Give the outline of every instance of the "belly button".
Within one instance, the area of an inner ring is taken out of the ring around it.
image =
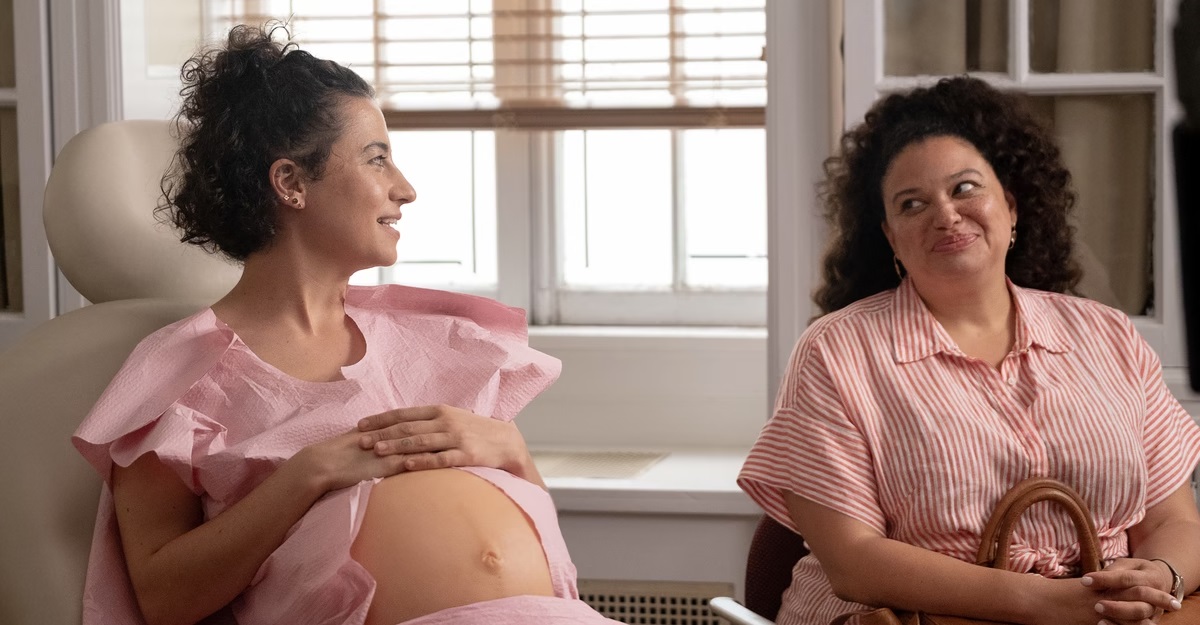
[[[497,573],[500,572],[503,566],[503,560],[499,553],[490,549],[483,552],[481,560],[484,568],[491,572]]]

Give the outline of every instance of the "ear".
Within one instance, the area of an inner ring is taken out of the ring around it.
[[[1006,190],[1004,196],[1009,209],[1010,218],[1011,224],[1015,227],[1017,220],[1017,204],[1015,198],[1012,193]]]
[[[304,197],[305,188],[304,181],[299,165],[289,159],[284,158],[274,161],[269,169],[269,179],[277,200],[281,205],[290,208],[301,209],[305,206]]]

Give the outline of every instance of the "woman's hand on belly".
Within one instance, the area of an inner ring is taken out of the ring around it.
[[[409,472],[383,480],[372,488],[363,521],[350,553],[374,577],[377,585],[366,625],[391,625],[447,608],[516,595],[554,595],[548,564],[538,535],[522,509],[497,487],[474,474],[454,469]]]
[[[309,476],[318,492],[322,493],[351,486],[365,480],[390,476],[405,471],[403,456],[382,455],[363,449],[359,443],[361,434],[354,430],[328,440],[303,448],[284,464],[301,464],[303,474]]]
[[[544,487],[521,434],[514,424],[478,415],[463,409],[442,405],[396,409],[364,418],[359,422],[360,446],[364,449],[373,449],[378,456],[396,458],[408,471],[464,466],[477,466],[497,468]]]

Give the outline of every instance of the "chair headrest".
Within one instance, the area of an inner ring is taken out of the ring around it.
[[[162,120],[130,120],[104,124],[79,133],[65,145],[55,162],[45,191],[43,216],[50,248],[64,275],[83,296],[93,303],[134,298],[162,298],[212,302],[231,290],[241,272],[240,267],[218,255],[210,254],[195,246],[181,243],[174,227],[157,221],[153,211],[161,199],[160,180],[178,145],[170,130],[170,122]]]

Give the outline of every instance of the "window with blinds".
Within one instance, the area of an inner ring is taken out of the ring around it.
[[[236,23],[262,23],[273,19],[287,22],[297,42],[318,57],[334,59],[355,69],[376,87],[383,108],[404,113],[389,120],[397,126],[570,128],[605,126],[681,127],[688,126],[762,126],[766,91],[764,0],[339,0],[207,0],[210,31],[223,32]],[[435,111],[455,111],[458,115],[415,115]],[[617,115],[598,115],[604,108],[622,112]]]
[[[213,39],[239,23],[286,22],[296,43],[312,54],[350,66],[374,85],[392,134],[397,164],[418,189],[418,202],[404,215],[399,265],[357,279],[363,282],[400,282],[455,288],[497,297],[508,303],[529,308],[536,323],[715,324],[759,325],[765,322],[766,230],[764,109],[766,97],[765,0],[241,0],[205,0],[205,21]],[[529,223],[528,233],[504,231],[506,223]]]

